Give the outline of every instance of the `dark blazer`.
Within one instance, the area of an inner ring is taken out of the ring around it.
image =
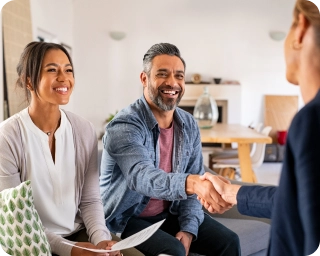
[[[289,129],[286,144],[286,151],[279,186],[275,187],[247,186],[241,187],[237,196],[239,212],[246,215],[271,218],[271,233],[268,254],[273,256],[278,255],[302,256],[311,254],[318,248],[320,240],[320,134],[320,90],[314,99],[303,107],[296,115],[293,120]]]

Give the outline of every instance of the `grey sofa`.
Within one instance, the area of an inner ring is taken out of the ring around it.
[[[235,205],[233,208],[223,214],[212,214],[208,212],[204,209],[206,213],[216,220],[238,234],[240,241],[241,248],[241,252],[242,256],[262,256],[266,255],[269,240],[270,226],[270,221],[267,219],[261,219],[242,215],[237,211],[237,207]],[[216,173],[210,169],[204,166],[205,170],[206,171],[216,175]],[[234,181],[232,183],[251,185],[251,183],[245,183]],[[100,164],[102,150],[99,150],[99,162]],[[136,255],[131,253],[127,255],[130,256],[134,256]]]

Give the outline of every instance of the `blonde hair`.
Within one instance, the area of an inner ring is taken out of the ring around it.
[[[307,0],[297,0],[294,8],[293,17],[293,26],[296,26],[298,22],[298,17],[300,13],[304,15],[307,20],[314,29],[316,41],[316,43],[320,48],[320,13],[318,8],[314,3]]]

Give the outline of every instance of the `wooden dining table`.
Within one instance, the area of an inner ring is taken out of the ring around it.
[[[238,124],[224,124],[218,123],[211,128],[207,129],[200,129],[201,143],[238,143],[238,154],[242,181],[247,182],[257,182],[256,176],[253,170],[250,155],[250,144],[255,143],[264,143],[268,144],[272,143],[272,138],[268,136],[262,134],[248,127]]]

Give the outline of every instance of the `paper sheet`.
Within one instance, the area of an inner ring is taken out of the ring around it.
[[[137,233],[125,239],[120,241],[113,245],[111,250],[95,249],[93,249],[82,247],[77,246],[71,243],[69,243],[64,241],[61,243],[64,243],[68,245],[73,246],[84,249],[89,251],[101,253],[111,252],[115,251],[122,250],[134,247],[142,243],[148,239],[149,237],[153,235],[162,224],[165,220],[166,219],[163,220],[158,222],[152,225],[145,229],[144,229]]]

